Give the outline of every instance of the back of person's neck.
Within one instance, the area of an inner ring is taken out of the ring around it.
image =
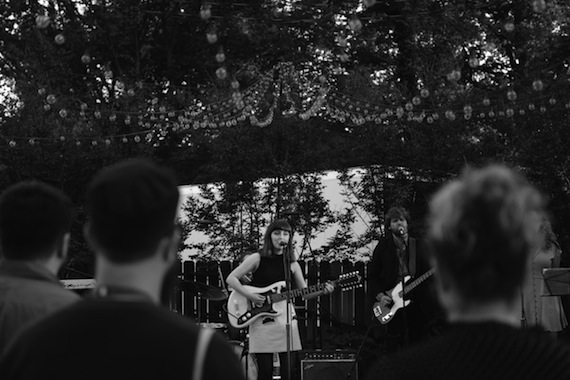
[[[9,258],[0,258],[0,261],[3,261],[12,265],[22,265],[29,266],[34,268],[38,268],[37,270],[47,271],[51,275],[57,277],[59,270],[61,266],[61,261],[52,256],[48,258],[25,259],[25,260]]]
[[[478,303],[464,304],[460,307],[448,308],[448,312],[447,314],[449,322],[456,323],[471,323],[494,322],[510,325],[514,327],[520,327],[521,325],[520,315],[518,314],[516,306],[507,302],[499,301],[494,302],[484,303]]]
[[[114,263],[98,255],[97,262],[96,278],[97,286],[128,288],[141,292],[149,296],[154,303],[158,304],[160,301],[160,294],[163,277],[163,272],[157,269],[155,265],[149,260],[140,261],[135,263]]]

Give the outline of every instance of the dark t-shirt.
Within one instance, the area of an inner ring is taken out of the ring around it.
[[[169,379],[176,380],[192,378],[199,328],[190,320],[147,301],[119,301],[106,298],[91,298],[81,301],[35,324],[23,332],[0,362],[0,379],[118,379]],[[223,336],[214,333],[205,356],[203,379],[244,379],[237,356]]]
[[[407,349],[391,356],[386,356],[370,369],[364,380],[384,379],[454,379],[515,379],[519,380],[530,379],[570,379],[570,348],[553,339],[544,332],[537,329],[522,330],[503,324],[491,322],[466,324],[451,324],[445,333],[428,341]]]

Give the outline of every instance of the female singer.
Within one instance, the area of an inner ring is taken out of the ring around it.
[[[539,228],[539,233],[542,239],[540,247],[530,256],[531,264],[529,267],[528,280],[523,288],[522,296],[524,301],[522,311],[522,321],[527,327],[538,326],[555,336],[567,326],[567,319],[562,304],[560,296],[542,296],[549,293],[543,288],[546,286],[543,275],[543,269],[548,268],[556,268],[560,267],[561,252],[560,246],[557,241],[557,237],[553,231],[548,217],[542,216]]]
[[[268,226],[264,236],[263,246],[261,252],[252,254],[245,259],[242,263],[229,274],[226,280],[227,284],[236,291],[258,306],[263,305],[266,299],[263,295],[254,292],[243,286],[243,284],[238,280],[249,273],[253,273],[249,286],[263,288],[285,280],[285,262],[289,263],[291,277],[291,288],[303,288],[307,286],[300,266],[292,249],[292,241],[293,235],[291,226],[286,220],[280,219],[273,222]],[[258,380],[271,380],[273,375],[273,353],[279,353],[281,373],[281,379],[287,379],[288,372],[287,353],[287,336],[286,331],[287,317],[286,312],[287,308],[286,301],[274,303],[273,309],[283,311],[280,315],[273,317],[263,316],[253,321],[249,326],[249,352],[255,354],[258,367]],[[290,312],[289,324],[290,328],[290,352],[298,351],[302,349],[297,321],[295,317],[294,305],[291,303],[289,308]],[[333,284],[327,283],[324,290],[304,297],[307,299],[330,293],[334,290]]]

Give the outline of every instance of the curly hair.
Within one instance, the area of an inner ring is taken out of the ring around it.
[[[503,165],[490,165],[480,169],[467,169],[460,178],[445,185],[432,198],[429,211],[427,245],[436,262],[441,275],[449,279],[463,299],[472,300],[512,299],[516,294],[524,279],[528,255],[538,247],[539,241],[537,230],[538,220],[543,213],[544,202],[542,197],[534,187],[530,185],[522,175]]]

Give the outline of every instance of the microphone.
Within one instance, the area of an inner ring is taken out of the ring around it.
[[[403,236],[405,232],[404,228],[403,227],[399,227],[397,233],[398,231],[398,235],[400,236]]]
[[[286,247],[288,244],[288,242],[281,242],[278,244],[282,247]]]

